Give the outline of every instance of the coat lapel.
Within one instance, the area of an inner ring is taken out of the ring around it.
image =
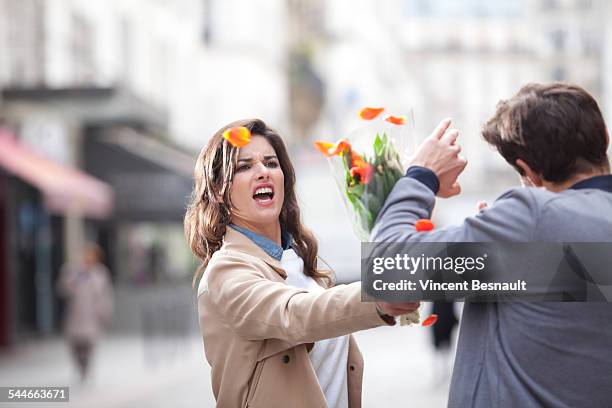
[[[287,279],[287,274],[280,262],[268,254],[248,237],[228,226],[224,237],[222,249],[242,252],[261,259],[284,279]]]

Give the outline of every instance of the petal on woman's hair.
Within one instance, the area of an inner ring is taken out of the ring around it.
[[[246,146],[251,140],[251,133],[249,129],[245,127],[233,127],[228,129],[223,133],[223,137],[230,143],[234,146],[240,148]]]
[[[425,327],[430,326],[436,323],[438,319],[438,315],[436,314],[432,314],[425,319],[421,324],[421,325]]]
[[[380,115],[384,110],[384,108],[373,108],[367,107],[362,109],[359,113],[360,118],[366,120],[370,120],[374,119]]]
[[[384,120],[393,124],[398,125],[404,125],[406,122],[406,116],[398,116],[388,115]]]

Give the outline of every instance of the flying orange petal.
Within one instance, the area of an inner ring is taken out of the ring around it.
[[[350,149],[350,144],[346,139],[342,139],[334,144],[329,142],[321,141],[316,141],[314,144],[317,149],[326,157],[330,157],[341,153],[349,149]]]
[[[430,326],[436,323],[438,319],[438,315],[436,314],[432,314],[424,320],[421,324],[421,325],[425,327]]]
[[[325,157],[329,157],[332,155],[328,152],[334,147],[334,144],[329,142],[321,141],[316,141],[315,143],[314,141],[315,148],[321,152]]]
[[[374,119],[381,114],[384,110],[384,108],[373,108],[367,107],[362,109],[359,113],[360,118],[366,120],[372,120]]]
[[[351,147],[350,143],[345,139],[340,139],[336,144],[330,151],[331,156],[332,155],[336,155],[347,150]]]
[[[416,231],[420,232],[425,231],[430,231],[434,229],[434,225],[431,220],[427,219],[420,219],[418,220],[417,220],[415,225]]]
[[[385,119],[385,121],[389,122],[396,125],[404,125],[406,122],[406,117],[404,116],[398,116],[388,115]]]

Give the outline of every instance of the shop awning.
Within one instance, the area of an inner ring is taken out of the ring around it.
[[[112,213],[114,197],[111,186],[77,169],[50,160],[32,151],[18,141],[8,130],[0,129],[0,165],[5,171],[18,177],[40,190],[43,194],[45,206],[52,213],[77,213],[87,217],[101,219],[106,218]]]
[[[104,127],[96,130],[90,129],[85,138],[84,159],[87,171],[111,185],[116,197],[113,219],[122,222],[181,222],[184,216],[188,200],[193,188],[192,175],[196,156],[151,135],[141,133],[126,127]]]

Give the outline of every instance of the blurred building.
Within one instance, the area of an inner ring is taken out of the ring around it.
[[[360,109],[367,106],[383,106],[396,115],[409,114],[409,108],[419,104],[411,91],[419,79],[412,76],[402,61],[403,46],[396,32],[400,27],[393,24],[405,24],[405,22],[395,23],[385,16],[398,14],[398,3],[391,1],[384,4],[361,0],[340,0],[327,3],[324,16],[325,47],[317,59],[317,63],[324,75],[324,80],[327,85],[325,99],[325,113],[318,132],[326,137],[339,138],[360,125],[357,114]]]
[[[603,14],[604,2],[577,0],[534,0],[489,2],[473,0],[460,4],[452,0],[431,2],[413,0],[404,2],[403,9],[406,20],[401,35],[406,46],[405,61],[413,76],[420,78],[418,91],[424,98],[418,116],[430,130],[441,116],[451,116],[462,133],[462,142],[470,164],[463,179],[465,185],[473,190],[485,190],[496,183],[509,184],[515,183],[515,176],[508,166],[480,140],[480,126],[494,111],[497,101],[511,96],[526,82],[570,81],[585,87],[600,101],[602,96]]]
[[[455,126],[462,131],[462,145],[470,163],[462,181],[468,191],[484,191],[496,181],[497,187],[514,183],[516,179],[507,165],[480,141],[480,126],[494,111],[497,102],[512,95],[526,82],[570,81],[585,87],[600,101],[604,101],[605,43],[607,2],[599,0],[505,0],[498,1],[474,0],[392,0],[382,4],[365,1],[341,1],[328,5],[328,21],[329,38],[326,74],[330,85],[327,97],[327,110],[332,129],[336,134],[357,125],[354,114],[360,107],[380,105],[399,111],[411,106],[414,110],[416,135],[424,138],[443,117],[453,117]]]
[[[291,139],[287,79],[287,9],[284,2],[273,0],[250,2],[234,0],[180,0],[169,2],[150,0],[87,2],[76,0],[0,0],[0,89],[0,124],[16,138],[20,147],[47,163],[60,164],[69,172],[80,172],[108,188],[113,210],[103,217],[92,217],[87,210],[54,211],[45,205],[46,192],[33,182],[11,172],[11,183],[20,185],[33,197],[53,227],[50,233],[40,233],[54,255],[50,261],[34,249],[32,262],[16,269],[12,252],[5,253],[0,282],[0,291],[15,293],[0,310],[0,332],[11,340],[56,330],[61,306],[53,297],[53,308],[36,311],[40,288],[34,263],[46,271],[46,281],[52,282],[62,261],[75,261],[84,240],[98,241],[108,253],[107,261],[118,285],[142,287],[188,281],[196,266],[183,239],[181,220],[190,191],[195,154],[215,131],[227,122],[246,117],[263,117]],[[9,242],[16,236],[10,215],[4,218],[3,240]],[[30,311],[31,329],[20,330],[21,314],[14,305]],[[5,208],[17,208],[15,194],[3,194]],[[35,218],[32,225],[41,227],[43,218]]]
[[[604,37],[602,40],[603,53],[602,58],[603,62],[602,67],[603,72],[602,77],[603,103],[604,115],[608,120],[608,122],[612,120],[612,75],[607,74],[612,72],[612,25],[606,23],[603,28],[604,32]],[[603,17],[605,19],[610,19],[612,16],[612,2],[604,2]],[[612,152],[612,148],[609,148],[609,153]]]
[[[199,94],[198,102],[182,108],[186,112],[193,112],[198,119],[188,141],[190,146],[199,150],[213,133],[224,125],[237,119],[259,117],[278,129],[289,144],[293,143],[295,137],[291,131],[288,74],[288,31],[291,27],[287,2],[282,0],[263,0],[255,1],[233,0],[202,0],[204,7],[204,49],[197,79],[192,85],[192,92]]]
[[[245,1],[241,0],[179,0],[168,2],[153,0],[86,2],[74,0],[0,0],[0,43],[5,56],[0,62],[0,84],[23,85],[43,85],[53,88],[86,86],[122,88],[164,113],[168,135],[179,144],[198,151],[212,134],[223,125],[239,118],[260,117],[284,130],[289,129],[287,71],[287,42],[285,34],[289,26],[286,2],[278,0]]]
[[[0,62],[0,84],[2,91],[0,114],[4,127],[13,134],[4,142],[33,164],[14,167],[6,160],[0,163],[6,175],[2,198],[4,207],[2,237],[5,246],[0,279],[7,299],[0,310],[4,345],[20,339],[56,331],[62,307],[54,292],[54,281],[63,262],[78,262],[84,240],[97,242],[106,250],[108,263],[118,284],[141,284],[176,279],[188,280],[190,259],[186,250],[176,252],[177,240],[182,242],[181,220],[191,187],[193,155],[177,147],[171,135],[183,126],[173,113],[188,87],[188,75],[172,71],[171,62],[191,62],[193,51],[202,48],[199,2],[175,2],[171,9],[156,2],[98,3],[72,1],[0,1],[0,42],[4,57]],[[107,207],[102,214],[87,195],[87,183],[103,186]],[[133,263],[125,259],[140,259],[147,276],[137,276]],[[132,245],[144,249],[139,253],[130,253],[124,236],[130,236]],[[168,270],[182,272],[178,277],[168,276]]]
[[[287,5],[287,68],[289,104],[289,113],[291,121],[290,136],[301,142],[309,140],[313,134],[313,128],[321,118],[326,90],[326,86],[320,66],[317,66],[317,56],[324,52],[327,40],[324,21],[325,11],[324,2],[320,0],[305,1],[295,0],[288,0]]]

